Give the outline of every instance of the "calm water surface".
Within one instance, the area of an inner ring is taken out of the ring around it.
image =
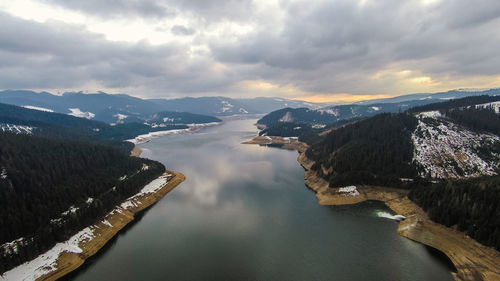
[[[99,256],[90,260],[88,265],[70,277],[76,280],[385,280],[452,280],[449,269],[429,253],[424,246],[399,236],[396,222],[376,215],[380,211],[389,211],[382,203],[368,202],[352,206],[329,207],[318,204],[313,192],[304,187],[303,170],[296,160],[297,152],[257,146],[239,144],[255,135],[254,120],[237,120],[193,134],[165,136],[140,146],[144,151],[142,156],[160,161],[169,169],[185,173],[187,180],[147,211],[141,219],[121,235]]]

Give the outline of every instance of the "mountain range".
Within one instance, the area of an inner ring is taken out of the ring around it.
[[[320,108],[323,104],[316,104],[299,101],[277,98],[234,99],[225,97],[211,97],[168,99],[142,99],[123,94],[108,94],[101,92],[93,94],[85,94],[81,92],[70,92],[60,95],[56,95],[46,92],[39,92],[20,90],[6,90],[0,92],[0,102],[35,109],[66,114],[110,123],[150,122],[153,115],[162,112],[163,118],[176,118],[176,124],[187,124],[192,123],[192,115],[185,121],[179,116],[178,112],[187,112],[197,114],[213,116],[225,116],[239,114],[264,114],[285,107],[299,107]],[[169,116],[166,112],[177,112]]]
[[[353,104],[328,106],[317,109],[305,108],[286,108],[275,111],[268,114],[259,120],[258,124],[269,126],[278,122],[288,122],[326,125],[337,121],[355,118],[363,118],[373,116],[382,113],[392,113],[403,112],[414,107],[441,102],[452,99],[456,99],[471,96],[479,96],[483,95],[496,96],[500,96],[500,88],[495,89],[471,91],[455,90],[446,92],[431,94],[414,94],[396,97],[395,98],[366,101]]]

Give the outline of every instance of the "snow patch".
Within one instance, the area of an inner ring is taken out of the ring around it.
[[[68,108],[71,112],[67,114],[73,116],[82,118],[91,119],[95,117],[95,114],[90,112],[83,112],[78,108]]]
[[[58,257],[64,252],[77,253],[81,253],[82,249],[78,246],[81,242],[88,241],[94,237],[94,231],[90,226],[82,230],[63,243],[58,243],[52,248],[43,254],[28,262],[22,264],[4,273],[1,279],[4,280],[35,280],[40,277],[55,270]]]
[[[113,225],[107,220],[105,219],[101,221],[103,224],[109,227],[113,227]]]
[[[21,106],[24,108],[35,110],[47,112],[55,112],[51,109],[50,109],[42,107],[27,105]]]
[[[376,216],[386,218],[394,220],[401,221],[405,219],[406,219],[406,217],[401,215],[391,215],[390,213],[383,211],[376,211]]]
[[[322,124],[316,124],[312,125],[312,128],[315,129],[321,129],[326,127],[326,125]]]
[[[357,196],[359,195],[359,191],[358,193],[356,186],[345,186],[347,187],[343,187],[339,188],[337,192],[344,195],[345,196]]]
[[[234,106],[227,101],[221,101],[222,106],[221,111],[222,109],[221,113],[223,113],[232,109]]]
[[[426,111],[428,112],[423,112],[418,115],[419,118],[438,118],[442,116],[440,112],[438,111]]]
[[[74,213],[79,209],[77,208],[73,205],[71,206],[70,206],[68,210],[62,213],[60,213],[64,216],[68,215],[70,213]]]
[[[476,109],[481,108],[490,108],[494,110],[495,112],[495,113],[499,114],[500,112],[500,102],[489,102],[491,103],[487,103],[475,105],[475,107]]]
[[[174,130],[160,131],[153,132],[146,134],[140,135],[132,139],[126,140],[128,141],[137,144],[145,143],[149,141],[154,138],[159,138],[159,137],[167,135],[184,133],[189,131],[189,129],[178,129]]]
[[[326,109],[319,109],[318,111],[322,113],[320,114],[329,114],[334,116],[337,117],[339,116],[339,109],[337,108],[328,108]]]
[[[124,209],[128,209],[131,207],[136,207],[136,200],[147,194],[154,193],[161,189],[164,185],[168,183],[168,182],[172,176],[171,174],[164,174],[143,187],[140,192],[131,197],[130,197],[121,204],[120,207]]]
[[[120,114],[119,113],[112,116],[117,118],[117,119],[116,123],[113,123],[113,125],[119,124],[123,124],[124,123],[124,119],[128,118],[128,115]],[[90,119],[92,118],[87,118]]]
[[[283,117],[279,119],[279,122],[293,122],[293,118],[291,113],[289,110],[288,113],[287,111]]]
[[[8,175],[6,170],[3,166],[2,168],[2,172],[1,170],[0,176],[2,179],[6,179]]]

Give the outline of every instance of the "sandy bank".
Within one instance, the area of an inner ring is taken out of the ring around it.
[[[176,172],[166,171],[163,175],[143,187],[140,192],[124,201],[120,206],[118,206],[98,222],[82,230],[63,243],[58,243],[50,250],[31,261],[25,263],[5,273],[0,279],[5,280],[55,280],[76,269],[82,265],[86,259],[97,253],[107,242],[129,223],[134,220],[134,215],[154,204],[186,179],[183,174]]]
[[[142,149],[136,146],[135,146],[131,152],[131,156],[137,157],[141,157],[140,156],[142,152]]]
[[[457,273],[452,273],[455,280],[500,280],[500,253],[493,248],[482,245],[462,232],[433,222],[421,208],[408,199],[406,190],[383,187],[363,186],[356,186],[360,195],[352,196],[346,195],[337,191],[338,189],[328,188],[328,182],[309,169],[315,163],[307,158],[303,152],[299,155],[298,160],[305,170],[305,180],[306,186],[315,191],[320,204],[325,205],[340,205],[353,204],[369,200],[375,200],[382,201],[397,214],[405,216],[405,220],[399,223],[398,230],[399,234],[410,239],[435,248],[447,255],[457,269]]]

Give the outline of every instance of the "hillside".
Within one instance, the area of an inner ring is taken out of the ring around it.
[[[304,155],[315,162],[310,169],[318,176],[326,180],[331,188],[337,188],[353,185],[385,186],[411,189],[408,197],[427,212],[431,219],[446,226],[455,227],[485,245],[500,248],[500,210],[497,205],[500,198],[500,138],[499,134],[500,114],[498,115],[495,100],[499,97],[483,96],[442,102],[413,109],[406,113],[390,114],[385,113],[334,129],[324,136],[316,137]]]
[[[433,109],[438,109],[442,111],[428,111],[417,113],[382,114],[343,126],[330,132],[317,143],[312,145],[305,155],[316,162],[315,170],[328,181],[332,187],[353,184],[363,184],[403,186],[417,178],[429,180],[457,178],[466,178],[496,175],[500,169],[500,140],[499,133],[500,115],[495,113],[492,108],[476,108],[475,100],[466,107],[452,108],[449,105],[452,101],[428,106]],[[465,104],[466,100],[453,101],[453,104]]]
[[[390,114],[386,113],[335,129],[324,137],[322,141],[314,144],[306,151],[306,156],[316,162],[312,169],[329,182],[331,187],[337,187],[355,184],[367,184],[393,186],[402,186],[406,183],[399,178],[413,178],[417,175],[415,167],[412,163],[413,149],[411,136],[417,125],[417,121],[413,116],[406,114]]]
[[[500,251],[500,203],[500,176],[489,177],[454,181],[445,181],[433,185],[421,186],[417,186],[410,191],[408,197],[425,210],[431,219],[446,226],[451,227],[456,226],[458,230],[463,231],[484,245],[494,247]]]
[[[149,125],[138,123],[134,123],[118,124],[114,126],[102,122],[80,118],[64,114],[43,111],[30,109],[4,104],[0,104],[0,122],[2,130],[12,130],[17,131],[16,127],[21,128],[25,128],[24,131],[37,135],[49,137],[56,137],[84,141],[91,141],[110,144],[111,145],[122,145],[122,140],[130,139],[142,134],[146,134],[153,131],[177,129],[184,129],[188,127],[184,125],[168,125],[154,128]],[[131,145],[127,146],[131,149]]]
[[[206,123],[221,122],[222,120],[218,118],[212,116],[183,112],[179,112],[164,111],[153,114],[145,120],[149,123],[157,125],[168,125],[191,124],[201,124]]]
[[[134,194],[150,181],[162,174],[165,169],[163,165],[154,161],[128,156],[111,148],[87,143],[4,132],[0,132],[0,206],[0,225],[8,225],[8,228],[0,228],[0,272],[1,272],[36,256],[58,242],[63,241],[82,228],[93,223],[117,204]]]
[[[408,111],[413,112],[437,110],[432,107],[458,107],[456,103],[469,104],[485,104],[495,102],[500,100],[500,89],[493,89],[486,91],[463,91],[452,91],[444,93],[430,94],[417,94],[398,97],[394,98],[363,102],[353,104],[322,107],[318,109],[304,108],[284,108],[270,113],[258,120],[258,124],[269,126],[276,123],[283,122],[305,123],[315,125],[326,125],[333,122],[357,118],[367,118],[382,113],[395,113]],[[465,96],[470,98],[464,99],[457,99],[448,101],[456,96],[459,97]],[[495,106],[498,113],[499,106]]]

